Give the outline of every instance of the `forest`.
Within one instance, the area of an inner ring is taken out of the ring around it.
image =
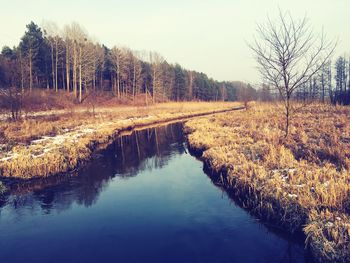
[[[30,21],[18,45],[13,47],[6,46],[2,47],[0,58],[0,95],[3,99],[0,103],[0,107],[4,109],[16,108],[32,102],[25,103],[23,94],[28,94],[34,89],[49,90],[62,93],[63,90],[72,95],[75,103],[83,103],[85,99],[99,96],[103,94],[117,98],[118,102],[131,103],[136,101],[146,103],[152,103],[170,101],[218,101],[255,100],[268,101],[280,99],[280,94],[265,80],[260,84],[253,85],[239,81],[217,81],[209,77],[204,73],[185,69],[179,64],[170,64],[158,52],[136,51],[126,47],[114,46],[110,48],[92,39],[85,29],[77,23],[66,24],[61,30],[54,22],[47,22],[41,27]],[[346,105],[350,104],[350,56],[343,55],[336,58],[333,63],[330,58],[322,67],[307,83],[300,85],[293,95],[297,101],[319,101]]]
[[[101,94],[108,94],[118,98],[120,102],[134,102],[136,98],[142,97],[146,103],[152,103],[170,101],[233,101],[238,99],[240,89],[250,90],[251,96],[256,96],[256,91],[248,84],[241,82],[220,82],[208,77],[205,73],[185,69],[178,64],[169,64],[158,52],[135,51],[128,48],[115,46],[110,48],[92,39],[83,27],[76,23],[64,26],[62,30],[53,22],[47,22],[42,28],[33,22],[26,25],[26,30],[18,45],[14,47],[3,46],[0,57],[0,84],[4,95],[6,91],[13,94],[30,92],[34,89],[50,90],[57,92],[65,91],[72,94],[77,103],[82,103],[87,98],[97,96]]]

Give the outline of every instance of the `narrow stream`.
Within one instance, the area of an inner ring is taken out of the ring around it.
[[[75,175],[54,177],[49,179],[18,183],[11,186],[11,192],[0,205],[0,261],[8,263],[17,262],[182,262],[310,262],[301,242],[267,228],[234,203],[227,194],[213,184],[211,180],[203,171],[203,163],[188,153],[181,123],[139,131],[119,138],[104,150],[95,154],[92,161]]]

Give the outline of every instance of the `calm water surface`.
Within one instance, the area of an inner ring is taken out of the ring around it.
[[[211,180],[203,171],[203,164],[188,154],[182,130],[182,124],[172,124],[163,127],[135,132],[130,135],[119,138],[105,150],[95,155],[93,161],[75,176],[63,176],[37,181],[15,184],[11,186],[11,194],[1,203],[0,214],[0,262],[241,262],[307,262],[302,243],[269,230],[239,207],[219,188],[214,185]]]

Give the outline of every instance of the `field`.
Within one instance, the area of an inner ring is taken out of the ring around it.
[[[73,170],[90,159],[92,152],[98,147],[102,147],[122,132],[149,125],[197,116],[187,121],[185,127],[191,150],[200,154],[211,172],[213,181],[227,190],[244,207],[260,218],[292,233],[303,231],[306,238],[306,243],[318,260],[329,261],[346,262],[350,259],[350,109],[345,107],[314,104],[303,107],[293,116],[289,136],[285,139],[284,130],[283,109],[277,104],[253,104],[248,110],[220,113],[202,116],[204,114],[223,111],[239,107],[240,103],[214,103],[192,102],[190,103],[162,103],[147,107],[119,106],[98,107],[92,113],[91,108],[75,107],[59,110],[35,111],[14,122],[5,119],[3,114],[0,126],[0,172],[2,177],[28,179],[36,177],[44,177]],[[0,182],[0,194],[5,190]]]
[[[228,190],[242,206],[249,209],[254,215],[290,232],[303,231],[306,237],[306,243],[317,259],[325,261],[350,262],[350,116],[350,108],[313,104],[300,109],[293,117],[289,136],[285,139],[284,130],[283,110],[279,105],[265,104],[257,104],[248,110],[203,117],[191,120],[186,123],[185,127],[191,149],[202,155],[207,167],[213,174],[214,182]]]
[[[119,132],[132,129],[136,127],[155,124],[161,122],[171,121],[234,108],[240,105],[236,103],[225,103],[185,102],[183,103],[162,103],[147,107],[136,107],[126,106],[97,108],[94,112],[81,108],[73,108],[69,110],[34,112],[20,120],[15,122],[3,120],[0,125],[0,176],[5,177],[13,177],[29,179],[35,177],[44,177],[58,173],[70,171],[89,159],[93,150],[100,145],[113,139]]]

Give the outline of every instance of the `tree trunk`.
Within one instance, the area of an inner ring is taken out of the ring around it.
[[[117,74],[116,78],[117,76],[116,82],[117,80],[117,94],[119,100],[121,96],[120,87],[120,76],[119,65],[117,70]]]
[[[56,48],[55,53],[55,90],[57,93],[58,89],[58,44],[56,39],[55,46],[55,50]]]
[[[287,95],[285,107],[286,113],[285,111],[286,116],[285,133],[285,137],[288,137],[289,132],[290,116],[290,99],[289,95]]]
[[[70,71],[69,54],[69,47],[68,40],[65,41],[67,41],[66,48],[66,84],[67,90],[69,93],[70,89]]]
[[[146,106],[148,106],[148,98],[147,100],[148,94],[147,86],[146,84],[145,91],[145,98]]]
[[[96,91],[96,67],[94,62],[94,66],[93,79],[93,91]]]
[[[101,68],[100,77],[100,89],[102,92],[103,88],[103,71]]]
[[[112,87],[113,95],[115,96],[117,92],[117,76],[114,76],[112,73],[111,75]],[[119,95],[118,96],[119,98]]]
[[[153,103],[155,103],[156,99],[155,101],[156,90],[155,85],[156,87],[156,73],[154,68],[153,71],[153,94],[152,98],[153,96],[152,100],[153,98]]]
[[[134,65],[133,80],[133,88],[132,92],[133,96],[133,101],[135,101],[135,92],[136,86],[135,88],[136,84],[136,67],[135,62],[134,60]]]
[[[30,76],[29,76],[30,78],[29,82],[30,92],[32,91],[33,81],[32,66],[32,49],[30,46],[29,51],[29,72]]]
[[[61,64],[62,68],[62,72],[61,70],[62,74],[62,83],[61,81],[62,85],[63,90],[65,90],[66,89],[65,84],[65,77],[64,64],[63,59]]]
[[[52,84],[54,90],[55,88],[55,79],[54,64],[54,48],[52,42],[51,44],[51,59],[52,75]]]
[[[22,54],[20,50],[20,63],[21,79],[21,89],[23,95],[24,92],[24,72],[23,67]]]
[[[79,48],[79,103],[83,102],[82,101],[82,63],[81,59],[82,61],[81,54],[81,45]]]
[[[73,89],[75,98],[77,98],[77,50],[76,43],[74,43],[73,52]]]

